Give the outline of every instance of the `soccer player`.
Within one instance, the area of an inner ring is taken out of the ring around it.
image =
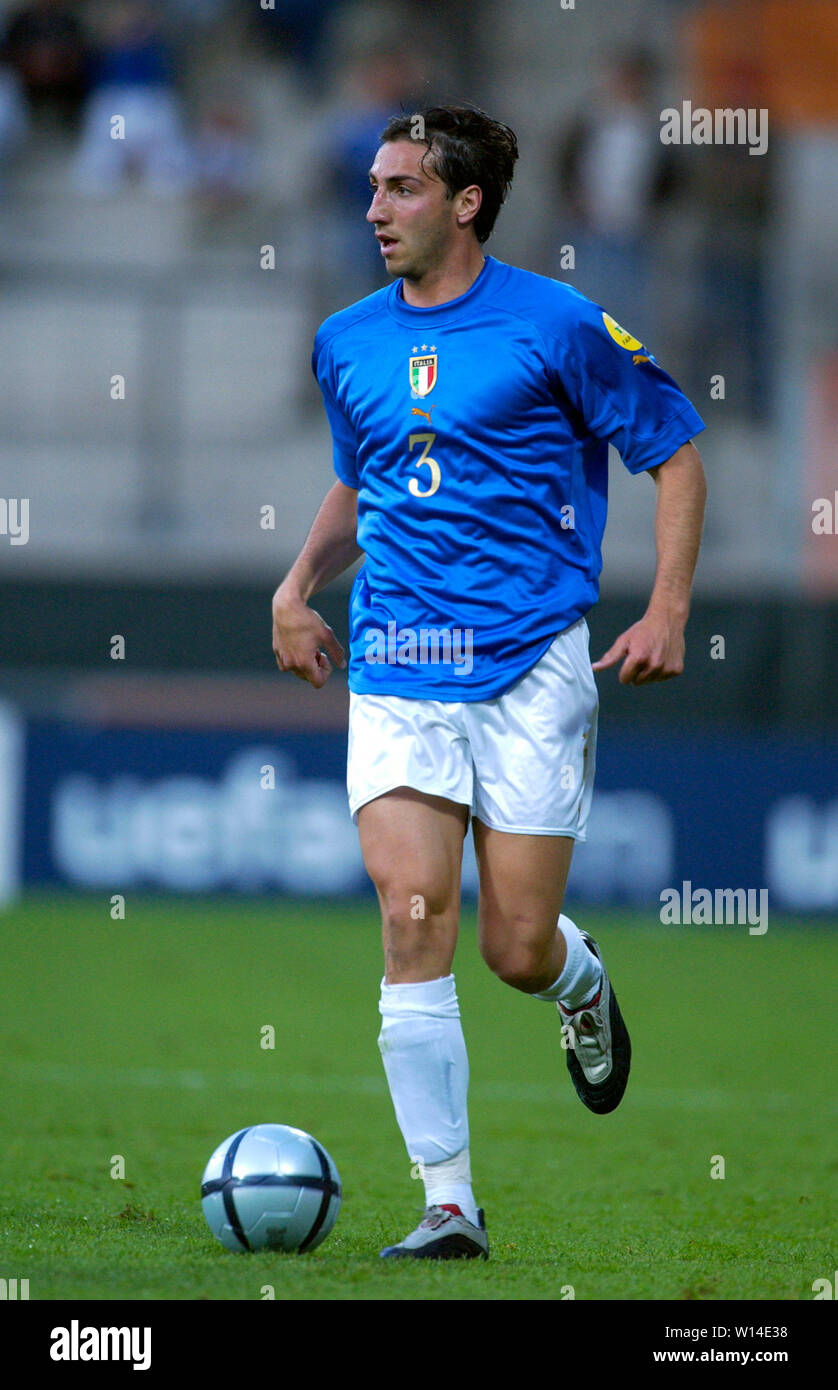
[[[371,167],[368,220],[393,283],[326,319],[315,337],[313,364],[331,427],[335,475],[299,557],[273,597],[274,647],[278,665],[320,688],[346,660],[340,643],[308,601],[364,553],[350,605],[348,791],[365,863],[380,900],[385,961],[379,1043],[395,1112],[411,1161],[421,1165],[427,1210],[416,1229],[382,1255],[421,1258],[488,1257],[488,1237],[472,1189],[467,1108],[468,1063],[452,967],[457,936],[463,842],[471,819],[479,874],[479,946],[485,962],[504,983],[557,1007],[571,1077],[581,1100],[597,1114],[618,1106],[630,1072],[630,1041],[597,943],[561,911],[573,844],[585,838],[594,774],[598,699],[593,673],[620,664],[619,680],[637,685],[674,677],[682,671],[690,589],[699,545],[705,495],[702,464],[691,439],[705,426],[692,406],[646,348],[596,305],[564,284],[502,263],[482,251],[511,183],[518,145],[511,129],[471,107],[436,107],[389,121]],[[585,614],[597,601],[610,440],[631,473],[650,472],[656,486],[656,575],[647,609],[591,667]]]

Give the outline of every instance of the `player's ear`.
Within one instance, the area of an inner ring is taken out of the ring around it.
[[[482,203],[482,191],[478,185],[472,185],[458,192],[455,198],[455,213],[459,227],[464,228],[473,223]]]

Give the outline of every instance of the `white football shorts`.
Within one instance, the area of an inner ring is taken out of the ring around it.
[[[556,637],[547,651],[528,673],[500,697],[480,702],[447,702],[388,695],[350,694],[347,785],[353,822],[362,805],[402,785],[470,807],[471,813],[487,826],[511,833],[567,836],[584,841],[590,808],[595,770],[598,694],[589,656],[589,631],[584,617]]]

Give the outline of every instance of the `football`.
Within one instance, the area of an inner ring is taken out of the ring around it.
[[[330,1155],[315,1138],[302,1130],[282,1124],[260,1124],[237,1131],[222,1142],[210,1157],[202,1177],[201,1196],[203,1211],[213,1235],[231,1252],[270,1250],[302,1253],[318,1247],[333,1229],[341,1204],[341,1186],[338,1171]]]

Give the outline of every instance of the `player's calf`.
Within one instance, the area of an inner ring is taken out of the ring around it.
[[[500,981],[526,994],[534,994],[549,987],[557,976],[552,963],[552,953],[550,944],[530,947],[517,943],[505,948],[487,948],[481,952],[486,963]]]
[[[556,916],[552,913],[539,916],[520,914],[505,914],[483,907],[480,914],[479,937],[482,957],[494,974],[504,983],[527,994],[535,994],[550,987],[557,978],[564,965],[566,954],[564,939],[557,930]]]

